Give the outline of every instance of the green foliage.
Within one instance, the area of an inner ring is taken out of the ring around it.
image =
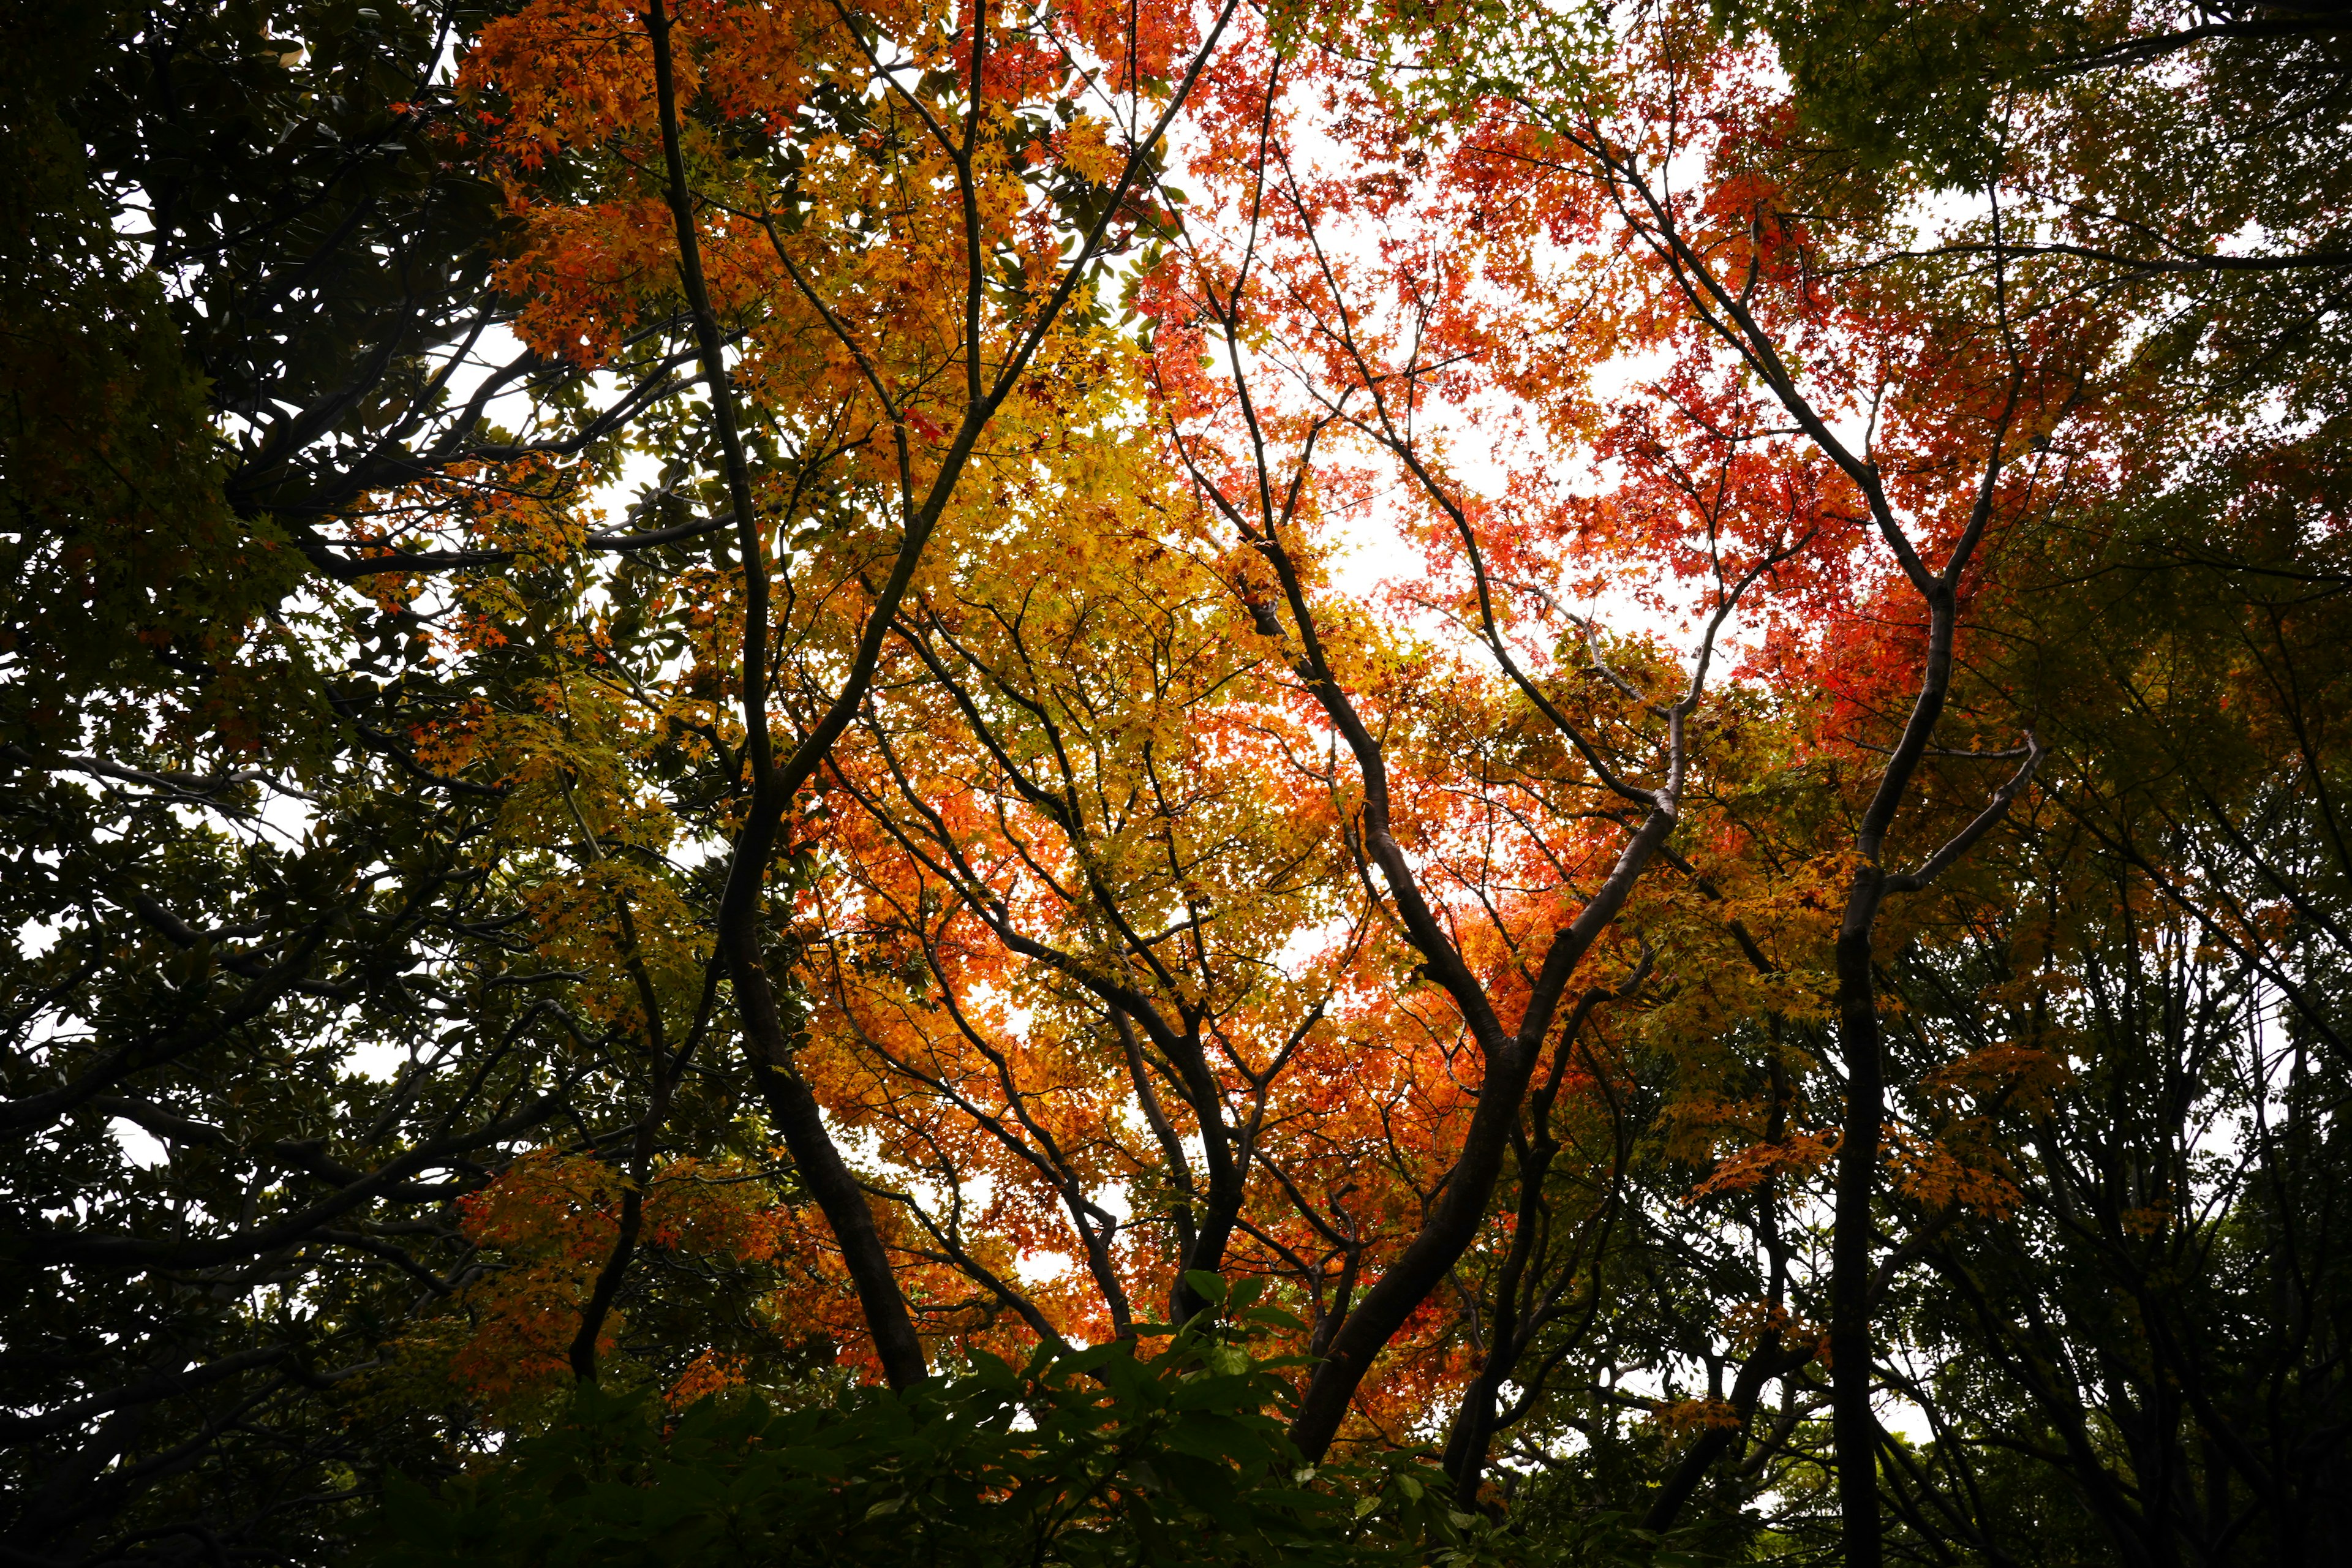
[[[1307,4],[1288,0],[1267,7],[1270,30],[1276,44],[1290,52],[1325,48],[1380,61],[1363,79],[1370,91],[1404,123],[1424,130],[1435,125],[1468,123],[1492,100],[1515,99],[1594,103],[1605,100],[1611,83],[1606,65],[1615,40],[1609,5],[1586,0],[1529,7],[1508,0],[1388,0],[1373,5]]]
[[[384,1464],[430,1465],[477,1417],[444,1387],[394,1412],[366,1405],[367,1379],[468,1256],[447,1204],[488,1175],[450,1169],[532,1141],[580,1070],[581,1033],[512,930],[515,886],[495,879],[488,793],[433,789],[407,756],[404,691],[434,697],[418,621],[382,615],[312,574],[347,563],[324,543],[380,486],[459,463],[493,431],[435,374],[453,347],[499,317],[487,288],[497,204],[438,142],[436,69],[478,11],[355,0],[236,5],[16,6],[0,88],[0,1538],[41,1562],[205,1548],[280,1561],[332,1557],[347,1495]],[[531,382],[560,411],[563,375]]]
[[[2078,7],[2060,0],[1717,0],[1717,15],[1737,28],[1756,27],[1769,36],[1790,78],[1801,111],[1816,131],[1878,164],[1914,160],[1942,183],[1975,187],[1991,174],[2000,154],[1998,101],[2012,82],[2079,48],[2090,28]]]
[[[1075,1351],[1042,1347],[1020,1368],[980,1352],[964,1375],[935,1378],[902,1395],[881,1387],[850,1387],[830,1403],[782,1410],[754,1392],[706,1398],[672,1420],[652,1400],[583,1388],[556,1423],[434,1494],[394,1479],[367,1562],[373,1568],[592,1563],[626,1568],[702,1563],[1008,1568],[1013,1564],[1324,1564],[1478,1560],[1492,1534],[1486,1521],[1446,1510],[1444,1477],[1402,1458],[1384,1468],[1305,1467],[1282,1427],[1297,1358],[1257,1358],[1235,1331],[1287,1318],[1252,1305],[1255,1281],[1234,1289],[1233,1325],[1201,1317],[1179,1330]]]
[[[234,665],[251,621],[289,588],[302,563],[272,526],[237,520],[224,493],[230,452],[212,426],[206,379],[184,350],[158,278],[114,225],[119,216],[66,114],[100,71],[102,10],[49,6],[26,13],[34,27],[0,61],[0,120],[9,127],[8,157],[0,160],[0,509],[10,527],[0,542],[0,656],[46,679],[0,684],[0,745],[80,741],[77,703],[103,683],[154,686],[173,679],[161,658]],[[237,727],[255,684],[248,670],[197,699],[207,721]]]

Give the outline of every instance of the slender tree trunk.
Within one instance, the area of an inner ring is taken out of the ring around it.
[[[800,1175],[835,1234],[871,1330],[885,1374],[894,1388],[909,1386],[928,1374],[928,1364],[865,1194],[824,1125],[816,1100],[793,1066],[760,947],[757,919],[764,879],[791,786],[777,777],[768,731],[765,683],[769,598],[768,566],[724,358],[723,338],[705,285],[696,220],[680,145],[668,16],[663,0],[652,0],[644,18],[651,42],[669,204],[676,230],[679,264],[736,520],[744,584],[745,646],[740,680],[753,792],[746,826],[738,840],[720,909],[718,941],[732,988],[755,1078]]]
[[[752,927],[748,922],[730,934],[726,958],[759,1089],[769,1110],[770,1121],[783,1138],[801,1181],[823,1212],[842,1251],[887,1380],[894,1389],[906,1389],[929,1375],[928,1363],[865,1190],[845,1161],[824,1122],[818,1100],[793,1062]]]
[[[1475,1506],[1493,1435],[1500,1390],[1524,1350],[1519,1313],[1521,1285],[1532,1251],[1532,1234],[1538,1221],[1537,1200],[1552,1152],[1547,1139],[1520,1153],[1521,1197],[1512,1245],[1496,1287],[1495,1310],[1489,1324],[1486,1354],[1479,1373],[1463,1394],[1444,1458],[1444,1468],[1454,1479],[1457,1504],[1465,1509]]]
[[[1692,1444],[1663,1483],[1641,1525],[1645,1531],[1661,1534],[1670,1529],[1717,1461],[1745,1440],[1765,1387],[1774,1378],[1794,1372],[1813,1358],[1810,1346],[1792,1351],[1785,1346],[1780,1322],[1787,1294],[1787,1258],[1775,1211],[1780,1199],[1778,1178],[1768,1178],[1757,1193],[1757,1228],[1769,1252],[1769,1272],[1766,1294],[1769,1313],[1765,1328],[1735,1380],[1729,1402],[1737,1417],[1736,1425],[1710,1428]],[[1771,1026],[1769,1069],[1771,1097],[1765,1142],[1778,1145],[1786,1135],[1789,1084],[1780,1056],[1780,1032],[1776,1021]]]
[[[1643,1530],[1659,1534],[1669,1530],[1716,1462],[1745,1437],[1764,1387],[1772,1378],[1791,1372],[1811,1358],[1809,1351],[1790,1352],[1783,1348],[1779,1329],[1767,1330],[1737,1376],[1729,1401],[1738,1417],[1736,1424],[1714,1427],[1699,1436],[1668,1475],[1641,1523]]]
[[[1515,1146],[1519,1188],[1512,1242],[1498,1279],[1486,1358],[1479,1373],[1462,1398],[1444,1457],[1444,1468],[1454,1482],[1457,1501],[1465,1510],[1474,1507],[1500,1416],[1498,1403],[1502,1387],[1527,1352],[1551,1305],[1525,1283],[1531,1266],[1540,1277],[1549,1258],[1536,1257],[1537,1237],[1544,1228],[1543,1186],[1560,1145],[1550,1119],[1570,1057],[1591,1016],[1612,994],[1595,989],[1581,997],[1563,1029],[1549,1075],[1529,1098],[1528,1135]],[[1606,1257],[1613,1213],[1629,1153],[1629,1133],[1614,1094],[1610,1092],[1613,1151],[1610,1189],[1586,1226],[1600,1227],[1591,1263],[1596,1276]],[[1565,1258],[1563,1289],[1572,1285],[1591,1230],[1582,1230]],[[1647,977],[1646,958],[1632,982],[1614,994],[1619,1000],[1633,994]],[[1587,1049],[1585,1058],[1607,1094],[1600,1067]]]
[[[1872,966],[1872,934],[1885,881],[1880,867],[1866,863],[1855,875],[1836,946],[1840,1032],[1848,1087],[1836,1173],[1832,1260],[1830,1342],[1834,1446],[1842,1519],[1844,1568],[1880,1568],[1884,1557],[1876,1462],[1878,1427],[1871,1404],[1873,1359],[1869,1294],[1872,1263],[1871,1212],[1884,1109],[1883,1052]]]
[[[625,1192],[614,1247],[594,1282],[569,1356],[577,1381],[595,1382],[598,1339],[634,1258],[641,1228],[644,1198],[650,1178],[651,1162],[667,1120],[677,1075],[699,1033],[699,1019],[678,1059],[672,1060],[659,997],[646,963],[636,926],[626,896],[615,896],[615,910],[627,952],[626,965],[645,1016],[644,1035],[650,1080],[646,1109],[633,1136],[630,1158],[630,1184]],[[600,864],[605,858],[584,817],[574,809],[590,856]]]
[[[1468,1247],[1484,1218],[1528,1079],[1532,1054],[1515,1039],[1489,1056],[1477,1105],[1462,1152],[1445,1180],[1444,1189],[1410,1244],[1343,1320],[1294,1417],[1292,1437],[1309,1462],[1318,1461],[1336,1435],[1353,1395],[1378,1354]]]
[[[1192,1237],[1169,1298],[1175,1321],[1186,1320],[1208,1305],[1183,1278],[1189,1270],[1222,1271],[1224,1252],[1239,1222],[1245,1194],[1244,1163],[1236,1158],[1233,1131],[1226,1125],[1217,1088],[1195,1026],[1185,1035],[1182,1042],[1188,1048],[1174,1063],[1199,1127],[1208,1179],[1197,1234]]]
[[[1634,884],[1677,821],[1676,805],[1685,757],[1680,728],[1700,689],[1696,679],[1675,717],[1673,783],[1656,793],[1643,824],[1629,837],[1609,878],[1568,928],[1554,936],[1534,991],[1544,1005],[1531,1008],[1517,1035],[1502,1031],[1481,989],[1428,910],[1412,868],[1388,831],[1385,768],[1378,748],[1328,670],[1316,665],[1307,670],[1317,695],[1348,737],[1366,778],[1367,838],[1400,905],[1407,910],[1415,942],[1471,1023],[1485,1052],[1485,1074],[1461,1152],[1413,1238],[1341,1321],[1295,1414],[1290,1436],[1309,1462],[1318,1462],[1336,1436],[1359,1385],[1378,1356],[1470,1246],[1485,1219],[1539,1052],[1550,1013],[1591,943],[1614,921]],[[1313,626],[1290,564],[1275,552],[1300,627]]]

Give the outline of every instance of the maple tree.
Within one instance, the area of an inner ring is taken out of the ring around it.
[[[55,16],[5,82],[30,156],[9,169],[5,814],[9,1531],[48,1562],[243,1555],[609,1553],[1157,1562],[1179,1531],[1238,1561],[2317,1561],[2343,1532],[2342,972],[2341,38],[2321,12],[1829,4],[1572,8],[547,0],[446,7],[319,3]]]

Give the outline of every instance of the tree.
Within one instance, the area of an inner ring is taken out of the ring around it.
[[[304,563],[353,576],[334,529],[383,477],[459,472],[518,446],[447,393],[464,338],[497,315],[482,295],[496,210],[481,183],[450,174],[438,157],[431,62],[467,16],[349,15],[343,7],[163,13],[89,7],[43,15],[9,66],[8,601],[5,738],[12,853],[7,1080],[11,1535],[28,1551],[101,1555],[130,1535],[175,1541],[193,1512],[215,1535],[300,1550],[320,1527],[316,1507],[293,1518],[272,1499],[344,1489],[326,1477],[355,1453],[411,1443],[413,1426],[348,1436],[337,1401],[387,1335],[384,1309],[464,1263],[432,1211],[472,1163],[538,1131],[581,1072],[559,1008],[535,1007],[497,931],[499,900],[482,879],[483,801],[424,782],[376,682],[404,662],[396,622],[368,649],[372,613],[301,595]],[[142,1173],[107,1129],[112,1118],[170,1152]]]
[[[1629,11],[531,2],[471,11],[312,7],[60,16],[11,74],[9,405],[7,1085],[11,1543],[61,1563],[238,1553],[325,1561],[390,1517],[436,1523],[390,1552],[887,1554],[1148,1559],[1181,1531],[1209,1555],[1596,1561],[1705,1555],[2163,1563],[2325,1555],[2342,1459],[2336,1104],[2342,1070],[2336,81],[2325,16],[1654,5]],[[1245,1354],[1217,1310],[1266,1301]]]
[[[383,1453],[465,1435],[478,1417],[428,1398],[418,1424],[344,1422],[401,1374],[415,1290],[468,1312],[492,1273],[453,1205],[562,1122],[589,1149],[635,1147],[626,1222],[657,1147],[689,1112],[704,1149],[737,1143],[730,1087],[677,1089],[713,1026],[711,948],[693,927],[720,888],[663,858],[675,821],[625,785],[617,742],[685,773],[674,728],[634,732],[611,637],[579,605],[619,577],[632,604],[645,581],[635,563],[711,531],[698,522],[604,531],[584,504],[625,430],[677,430],[710,325],[708,301],[660,277],[583,278],[533,294],[531,268],[576,261],[563,238],[627,240],[644,207],[590,200],[532,228],[535,121],[515,129],[497,49],[583,16],[327,9],[79,17],[10,87],[49,142],[21,201],[42,252],[25,320],[64,335],[21,356],[10,468],[26,595],[14,603],[17,853],[43,869],[19,888],[9,1128],[30,1155],[12,1166],[19,1431],[83,1438],[75,1458],[25,1475],[20,1537],[87,1556],[144,1539],[316,1542]],[[1135,224],[1098,133],[1059,134],[1070,153],[1027,176],[1089,235],[1049,301],[1011,302],[1009,331],[1042,341],[1069,300],[1093,310],[1102,246]],[[1020,142],[982,152],[967,125],[961,162],[992,180],[897,209],[919,232],[937,212],[1014,222],[1005,240],[1051,260],[1064,231],[993,205],[1024,186]],[[891,205],[887,163],[845,172],[846,206],[771,214],[763,247],[800,234],[814,285],[842,281],[821,254]],[[117,433],[175,486],[125,513],[103,459]],[[891,74],[852,24],[835,20],[834,104]],[[1130,37],[1129,87],[1156,93],[1176,36]],[[908,476],[928,416],[877,384]],[[163,1142],[162,1163],[136,1176],[107,1127],[115,1116]],[[122,380],[134,353],[165,395],[151,437]],[[173,331],[212,378],[198,409],[172,375]],[[688,623],[739,596],[689,572]],[[591,1301],[608,1303],[632,1251],[625,1222]],[[630,144],[591,121],[593,152],[628,180]],[[998,296],[976,272],[962,296],[994,329]],[[503,365],[474,356],[510,330],[526,340]],[[645,90],[619,126],[660,134]],[[899,95],[912,123],[952,85]],[[784,118],[762,152],[791,153],[802,127]],[[218,137],[218,163],[187,157],[196,130]],[[604,305],[609,337],[564,335]],[[856,377],[855,336],[835,338],[841,376]],[[914,344],[899,373],[923,386],[928,350]],[[1008,254],[967,225],[964,257]],[[825,489],[826,517],[850,519],[851,491]],[[820,440],[806,479],[845,457]],[[812,294],[806,321],[847,321]],[[55,663],[62,692],[24,678]],[[1017,46],[1014,86],[1039,85]],[[740,731],[705,755],[742,756]],[[139,201],[152,225],[115,221]]]

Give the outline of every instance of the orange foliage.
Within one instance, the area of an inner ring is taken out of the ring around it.
[[[1791,216],[1793,121],[1764,61],[1726,47],[1696,77],[1665,69],[1673,39],[1631,38],[1614,100],[1538,124],[1517,104],[1416,121],[1345,55],[1285,50],[1250,20],[1211,63],[1181,134],[1190,202],[1154,189],[1113,214],[1133,253],[1123,321],[1104,296],[1054,331],[990,421],[884,642],[871,695],[795,809],[772,890],[777,956],[809,1009],[791,1062],[859,1163],[919,1330],[942,1352],[1120,1335],[1173,1306],[1177,1272],[1204,1226],[1227,1226],[1214,1266],[1280,1280],[1316,1344],[1409,1249],[1462,1157],[1505,1037],[1560,987],[1543,957],[1617,873],[1645,809],[1672,815],[1673,869],[1649,868],[1578,962],[1576,990],[1643,981],[1622,1029],[1672,1062],[1654,1126],[1699,1198],[1790,1207],[1816,1194],[1838,1144],[1824,1077],[1778,1033],[1825,1028],[1857,806],[1917,673],[1926,621],[1901,552],[1938,559],[1969,529],[1985,440],[2026,451],[2078,407],[2083,366],[2108,349],[2084,310],[2053,306],[2016,347],[1965,308],[1843,266],[1833,230]],[[779,717],[832,689],[914,504],[975,412],[961,353],[1017,339],[1095,192],[1147,154],[1091,93],[1157,90],[1201,41],[1192,7],[692,3],[677,11],[678,83],[702,256],[751,427],[777,451],[753,475],[773,553]],[[517,224],[504,278],[534,349],[599,366],[681,308],[642,25],[602,0],[536,0],[491,26],[464,66],[474,142]],[[646,773],[656,754],[720,774],[703,827],[739,827],[743,569],[723,532],[710,555],[631,579],[638,613],[674,633],[657,677],[608,668],[610,611],[583,612],[572,678],[417,736],[424,761],[510,784],[509,832],[667,853],[682,831]],[[487,1398],[556,1375],[586,1285],[611,1248],[617,1176],[551,1154],[519,1163],[468,1207],[468,1233],[512,1260],[467,1296],[481,1322],[457,1373]],[[604,978],[602,1025],[638,1019],[634,962],[682,1008],[700,973],[690,913],[651,878],[601,864],[529,889],[551,956]],[[648,1188],[647,1246],[790,1266],[809,1284],[790,1317],[867,1356],[839,1259],[803,1209],[744,1209],[678,1162]],[[1410,1310],[1354,1409],[1366,1428],[1397,1433],[1450,1398],[1480,1359],[1460,1302],[1433,1290]],[[1895,1190],[1921,1205],[2006,1214],[2018,1201],[1981,1118],[1891,1142]],[[506,500],[468,504],[472,539],[561,567],[583,538],[578,518],[517,480]],[[1954,1061],[1928,1092],[2045,1096],[2057,1069],[2021,1048]],[[1597,1124],[1621,1114],[1633,1049],[1578,1062],[1545,1114]],[[2054,485],[2095,486],[2099,470],[2018,464],[1987,488],[1994,541]],[[485,585],[465,599],[458,653],[494,650],[513,611]],[[1693,271],[1736,280],[1748,348]],[[1703,176],[1653,191],[1624,172],[1680,158]],[[1463,1266],[1488,1268],[1517,1232],[1493,1215]],[[1701,1401],[1660,1408],[1674,1433],[1723,1418]],[[1829,426],[1868,429],[1868,463],[1841,461]],[[1392,863],[1369,837],[1373,748]],[[707,1351],[674,1398],[736,1375]],[[1597,1138],[1561,1181],[1612,1180]],[[1388,542],[1376,585],[1354,556],[1368,536]],[[1966,793],[1938,787],[1926,814],[1942,823]],[[621,939],[619,907],[661,938]],[[1528,1052],[1570,1052],[1554,1025]]]

